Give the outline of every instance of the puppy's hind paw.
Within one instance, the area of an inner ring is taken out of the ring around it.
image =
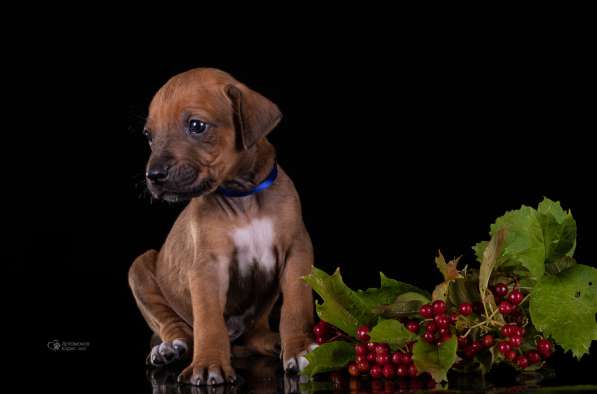
[[[153,347],[147,358],[146,363],[151,366],[158,367],[166,365],[174,362],[183,359],[188,352],[189,347],[185,340],[180,339],[176,339],[170,342],[163,342]]]

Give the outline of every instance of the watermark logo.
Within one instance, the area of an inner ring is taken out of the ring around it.
[[[90,342],[72,341],[61,341],[57,339],[52,340],[47,343],[47,348],[52,351],[57,352],[85,351],[90,347]]]

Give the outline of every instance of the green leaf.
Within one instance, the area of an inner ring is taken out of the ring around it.
[[[576,240],[577,230],[576,223],[570,212],[565,212],[561,207],[560,203],[546,198],[539,204],[537,211],[538,213],[538,218],[542,228],[545,247],[546,262],[552,262],[564,256],[572,256],[576,245]]]
[[[571,267],[576,264],[576,260],[569,256],[563,256],[551,263],[546,263],[546,272],[553,275],[556,275],[565,270]]]
[[[337,370],[344,367],[355,358],[355,352],[353,344],[343,341],[332,341],[334,342],[325,343],[310,352],[305,356],[310,363],[302,370],[301,374],[311,377],[316,374]]]
[[[557,275],[547,275],[535,285],[530,297],[530,309],[531,319],[537,330],[542,331],[545,335],[550,336],[566,351],[570,350],[576,358],[580,358],[584,354],[588,353],[592,340],[597,340],[597,324],[594,317],[597,312],[597,269],[585,265],[577,264]]]
[[[488,241],[481,241],[472,247],[473,251],[474,250],[477,261],[481,262],[483,257],[483,253],[488,244]]]
[[[354,336],[358,326],[371,323],[376,319],[376,315],[371,311],[371,305],[345,284],[338,269],[331,276],[319,269],[313,267],[312,273],[303,278],[324,301],[322,304],[316,303],[316,310],[319,317],[340,329],[346,333]]]
[[[457,360],[457,337],[453,335],[450,339],[437,346],[428,343],[422,339],[418,339],[413,348],[413,361],[419,372],[429,372],[435,381],[439,382],[447,380],[447,372]]]
[[[382,272],[380,272],[380,280],[382,288],[386,288],[393,289],[397,296],[404,293],[409,292],[416,292],[424,295],[428,298],[430,298],[430,293],[417,287],[388,277]]]
[[[481,298],[479,292],[479,277],[478,270],[472,269],[468,269],[464,278],[453,281],[450,285],[448,291],[448,296],[447,301],[449,306],[457,306],[463,303],[471,303],[480,302]]]
[[[401,294],[408,293],[419,293],[424,297],[429,293],[412,285],[389,278],[380,272],[381,286],[380,288],[370,288],[366,290],[357,290],[357,294],[370,309],[379,309],[379,306],[385,304],[393,304]]]
[[[416,335],[413,333],[407,330],[405,326],[397,320],[393,319],[380,319],[377,325],[371,330],[369,334],[372,342],[388,343],[393,351],[406,345],[407,343],[416,339]]]
[[[537,281],[544,275],[545,247],[543,236],[543,231],[536,210],[530,207],[523,206],[518,210],[508,212],[497,220],[491,227],[491,236],[495,235],[499,230],[503,228],[507,230],[507,234],[502,255],[498,260],[497,265],[523,265],[531,274]]]
[[[489,280],[493,271],[498,263],[499,258],[503,252],[505,240],[507,239],[508,233],[505,228],[501,228],[494,234],[484,250],[479,273],[479,293],[486,307],[487,305],[487,298],[492,295],[487,291]]]

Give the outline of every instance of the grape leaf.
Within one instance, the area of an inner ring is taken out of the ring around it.
[[[565,270],[571,267],[576,264],[576,260],[569,256],[563,256],[558,259],[550,263],[546,263],[546,272],[551,274],[556,275]]]
[[[393,319],[380,319],[378,323],[369,333],[371,342],[388,343],[391,349],[394,351],[405,346],[407,343],[416,339],[416,335],[406,329],[406,328],[400,321]]]
[[[483,253],[488,244],[488,241],[480,241],[471,248],[474,250],[477,261],[481,262],[483,257]]]
[[[355,351],[354,346],[347,342],[343,341],[334,341],[332,342],[324,343],[309,353],[305,356],[309,363],[301,372],[301,374],[311,377],[316,374],[337,370],[344,367],[355,358]]]
[[[576,240],[577,230],[576,223],[570,212],[565,212],[561,207],[560,203],[545,198],[539,205],[537,210],[538,214],[538,218],[542,228],[545,247],[546,262],[552,262],[564,256],[572,256],[576,245]]]
[[[369,303],[347,286],[343,281],[339,269],[336,270],[333,275],[329,275],[320,269],[313,267],[312,272],[303,278],[323,300],[322,304],[316,302],[316,310],[319,317],[323,320],[328,322],[350,335],[355,335],[358,326],[371,323],[377,317],[372,311]]]
[[[435,381],[439,382],[447,380],[447,372],[457,360],[457,340],[456,336],[452,336],[449,340],[443,342],[440,346],[436,346],[427,342],[421,338],[416,342],[413,348],[413,361],[419,372],[429,372]]]
[[[519,210],[508,212],[497,220],[491,227],[491,235],[495,235],[500,229],[504,228],[508,231],[504,244],[504,249],[502,254],[498,259],[497,265],[521,265],[525,267],[536,280],[540,279],[544,274],[545,247],[542,228],[535,209],[523,205]]]
[[[498,263],[498,260],[502,253],[508,232],[505,228],[501,228],[493,235],[483,253],[483,257],[479,272],[479,292],[485,306],[487,306],[488,298],[492,294],[487,292],[489,280],[494,269]]]
[[[597,269],[581,264],[577,264],[563,271],[557,275],[547,275],[535,285],[530,297],[530,308],[531,319],[537,330],[542,331],[545,335],[550,336],[566,351],[570,350],[574,356],[578,359],[588,352],[592,340],[597,340],[597,324],[594,317],[597,312]]]
[[[432,300],[446,300],[448,296],[448,290],[451,282],[462,277],[461,273],[457,270],[457,265],[461,257],[461,256],[448,262],[447,263],[441,251],[438,251],[438,255],[435,259],[436,266],[442,274],[444,281],[436,286],[432,294]]]
[[[418,293],[425,296],[429,293],[412,285],[389,278],[380,271],[380,288],[370,288],[366,290],[357,290],[357,293],[365,303],[367,303],[370,308],[375,308],[383,304],[393,304],[401,294],[407,293]]]

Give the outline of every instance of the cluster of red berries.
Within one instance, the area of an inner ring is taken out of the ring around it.
[[[494,285],[492,291],[496,301],[500,301],[498,306],[501,314],[505,316],[510,315],[514,313],[517,307],[524,299],[524,295],[519,289],[515,288],[510,292],[508,292],[508,286],[501,282]]]
[[[356,359],[350,363],[347,368],[350,375],[354,377],[363,375],[367,375],[374,379],[382,378],[391,379],[395,377],[404,378],[408,377],[415,378],[419,375],[418,371],[412,360],[412,343],[407,346],[407,352],[398,351],[392,353],[387,343],[378,343],[370,342],[369,327],[365,326],[357,328],[356,337],[359,342],[355,346]]]
[[[536,341],[536,350],[530,350],[524,353],[520,350],[525,332],[525,328],[511,323],[503,326],[500,330],[500,335],[502,340],[497,343],[497,349],[503,356],[507,360],[518,365],[521,369],[525,369],[530,365],[540,363],[544,359],[550,357],[553,351],[553,344],[547,339],[541,338]]]
[[[331,342],[337,339],[342,338],[346,338],[346,334],[334,326],[322,320],[321,320],[313,327],[313,331],[315,338],[316,343],[320,345],[327,342]]]
[[[424,332],[422,336],[425,341],[436,344],[438,346],[445,341],[451,338],[452,335],[451,326],[456,323],[458,317],[458,313],[454,312],[449,315],[447,313],[447,304],[442,300],[437,300],[430,304],[421,305],[419,312],[425,319],[432,319],[423,321]],[[414,333],[418,333],[420,325],[417,321],[408,321],[406,324],[407,329]],[[472,313],[472,304],[461,304],[459,310],[460,314],[468,314]]]

